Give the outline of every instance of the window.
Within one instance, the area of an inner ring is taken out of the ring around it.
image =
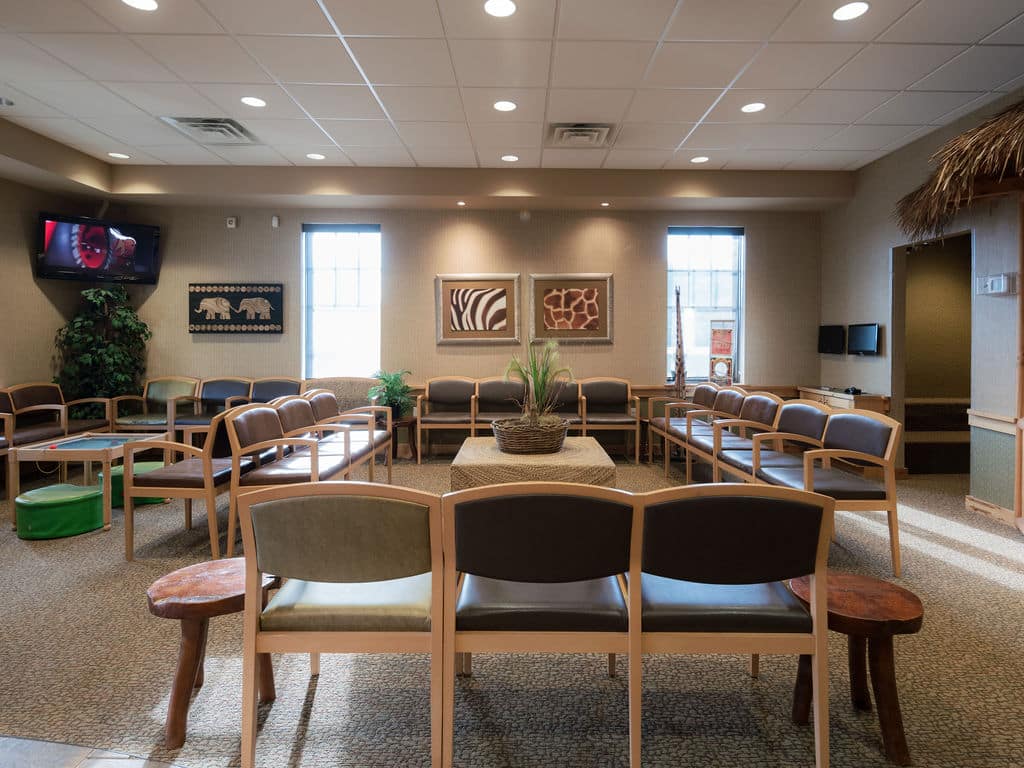
[[[687,380],[706,380],[709,374],[712,321],[734,321],[734,379],[740,381],[742,313],[741,305],[744,237],[742,228],[720,227],[669,227],[667,241],[667,328],[666,361],[667,380],[674,380],[676,333],[675,288],[680,287],[683,312],[684,361]]]
[[[338,376],[370,376],[380,368],[381,310],[381,234],[379,225],[303,225],[304,276],[304,376],[309,377]]]

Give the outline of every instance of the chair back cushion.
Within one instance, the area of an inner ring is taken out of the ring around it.
[[[857,451],[880,457],[884,457],[891,435],[891,428],[882,422],[861,414],[834,413],[829,418],[825,432],[824,443],[825,448]]]
[[[309,402],[316,420],[320,421],[338,416],[340,412],[339,407],[339,403],[334,393],[324,392],[316,394],[309,398]]]
[[[282,429],[286,434],[299,429],[312,427],[316,422],[315,413],[310,401],[300,398],[296,398],[278,405],[277,410]]]
[[[746,397],[743,393],[734,390],[722,389],[717,392],[713,407],[713,409],[733,416],[738,416],[742,409],[743,403]]]
[[[696,386],[693,395],[692,402],[705,408],[712,408],[715,402],[718,390],[717,386],[709,384],[700,384]]]
[[[649,505],[645,511],[643,539],[642,571],[658,576],[694,582],[717,584],[751,584],[778,581],[814,572],[823,508],[811,504],[738,493],[734,496],[693,497]]]
[[[204,449],[212,452],[212,458],[230,458],[232,454],[226,426],[224,420],[224,411],[212,418],[210,428],[204,443]]]
[[[597,380],[581,382],[581,394],[587,398],[587,413],[624,413],[629,401],[629,385],[625,382],[610,380]]]
[[[431,410],[460,411],[470,412],[471,398],[475,392],[476,382],[453,378],[439,378],[427,382],[426,397]]]
[[[479,380],[477,393],[478,399],[477,409],[481,412],[505,412],[516,413],[522,410],[522,404],[525,398],[525,387],[523,383],[518,381],[506,381],[498,379]]]
[[[579,383],[573,380],[558,380],[555,384],[555,393],[553,401],[553,411],[560,413],[578,413],[579,409]]]
[[[205,381],[202,383],[199,396],[202,402],[203,410],[209,412],[223,409],[226,398],[238,396],[248,397],[251,385],[250,380],[225,378]]]
[[[743,400],[739,418],[757,422],[761,424],[772,425],[779,407],[777,402],[771,398],[760,395],[749,395]]]
[[[298,394],[301,387],[300,382],[288,379],[269,379],[253,382],[251,400],[254,402],[264,403],[279,397]]]
[[[828,417],[825,411],[803,403],[783,403],[778,424],[778,431],[806,436],[818,440],[822,437]]]
[[[23,387],[17,387],[10,390],[10,397],[13,407],[17,410],[40,405],[62,404],[64,402],[59,385],[55,384],[42,383]]]
[[[383,581],[421,574],[431,570],[429,508],[412,502],[362,496],[297,496],[251,506],[251,512],[258,565],[262,571],[308,581],[342,583]]]
[[[498,496],[459,503],[455,507],[455,566],[457,570],[491,578],[513,581],[548,583],[578,581],[628,572],[632,511],[630,507],[616,502],[572,495],[536,494],[532,495]]]
[[[12,414],[14,409],[10,396],[6,390],[0,390],[0,413]]]
[[[194,395],[197,386],[195,381],[164,378],[149,380],[146,385],[145,396],[150,406],[159,409],[166,408],[167,403],[171,398]]]
[[[283,431],[276,409],[269,407],[257,407],[245,411],[234,417],[232,423],[239,445],[243,450],[248,446],[270,440],[283,438]]]

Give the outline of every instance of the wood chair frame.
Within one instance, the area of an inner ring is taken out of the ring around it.
[[[247,401],[252,394],[253,380],[244,377],[221,376],[201,379],[192,395],[179,396],[171,399],[168,404],[168,432],[180,430],[183,434],[183,442],[191,445],[195,434],[202,434],[209,430],[209,425],[176,425],[177,407],[180,403],[191,401],[194,407],[193,414],[197,415],[201,413],[203,388],[209,383],[222,381],[247,382],[250,390],[246,396],[232,396],[224,399],[224,411],[243,400]]]
[[[628,435],[632,431],[634,444],[634,462],[639,465],[640,457],[640,443],[641,429],[639,396],[633,394],[630,380],[612,377],[591,377],[578,380],[579,391],[580,411],[582,420],[581,431],[581,436],[587,436],[589,431],[621,431],[625,433],[626,443],[624,447],[624,454],[628,456]],[[629,425],[613,425],[589,424],[587,416],[587,399],[583,392],[584,385],[593,382],[614,382],[626,385],[627,390],[624,415],[632,415],[634,419],[633,423]]]
[[[352,427],[337,423],[348,422],[366,420],[366,428],[371,445],[371,451],[354,462],[350,462],[350,467],[354,468],[368,462],[368,476],[370,483],[375,481],[376,456],[383,453],[387,474],[387,483],[391,485],[393,478],[393,465],[392,446],[394,438],[391,408],[383,406],[371,405],[341,411],[335,416],[316,422],[317,430],[321,439],[327,431],[351,433]],[[380,444],[373,444],[370,434],[375,430],[377,416],[385,416],[386,437]],[[313,389],[296,396],[291,395],[275,398],[273,402],[285,402],[296,397],[308,400],[317,394],[324,393],[335,395],[329,389]],[[349,438],[346,437],[346,453],[350,448]],[[362,426],[354,427],[358,431]]]
[[[177,376],[162,376],[146,380],[143,395],[121,395],[111,399],[111,429],[115,431],[129,432],[134,431],[150,431],[154,430],[154,425],[145,425],[117,424],[118,410],[121,403],[129,401],[142,402],[142,414],[149,414],[149,407],[147,395],[151,384],[157,381],[173,381],[190,382],[193,386],[192,395],[195,395],[201,380],[195,377]],[[175,398],[170,398],[167,403],[165,419],[168,431],[174,419]]]
[[[476,426],[474,418],[476,398],[476,379],[470,377],[454,376],[433,377],[426,381],[423,394],[416,396],[416,411],[417,417],[416,428],[417,450],[417,464],[421,464],[424,450],[424,433],[433,430],[459,430],[468,431],[472,437],[476,435]],[[431,383],[443,380],[457,380],[473,384],[474,392],[470,400],[469,421],[463,424],[423,424],[423,416],[428,414],[430,401],[429,397]],[[429,445],[427,451],[429,459]]]
[[[664,414],[667,428],[663,431],[657,430],[664,438],[663,452],[665,477],[669,477],[670,461],[671,456],[670,449],[672,443],[680,447],[685,464],[686,484],[690,484],[692,479],[692,468],[687,447],[688,439],[681,439],[672,433],[668,427],[670,423],[671,413],[677,410],[682,410],[686,412],[686,432],[688,438],[692,431],[692,423],[699,417],[709,416],[712,422],[717,419],[735,419],[737,415],[714,409],[698,406],[692,403],[682,401],[666,403]],[[719,392],[730,391],[740,393],[745,399],[750,393],[739,386],[719,387]]]
[[[721,482],[721,474],[717,458],[722,448],[722,437],[725,430],[738,430],[741,436],[746,437],[751,429],[774,431],[777,427],[778,421],[784,401],[775,394],[758,391],[749,393],[746,397],[759,396],[772,400],[776,405],[776,414],[771,424],[737,417],[716,419],[712,422],[713,436],[713,449],[711,453],[688,443],[684,449],[686,454],[685,459],[688,465],[687,484],[690,480],[690,471],[689,464],[690,460],[702,460],[711,465],[713,474],[713,482],[717,483]],[[690,423],[690,414],[688,414],[688,428]]]
[[[653,463],[654,435],[660,435],[664,438],[666,430],[658,429],[651,420],[658,415],[656,409],[661,408],[663,417],[668,418],[665,408],[668,404],[680,409],[691,407],[695,409],[707,407],[690,400],[681,400],[677,397],[671,396],[656,396],[647,399],[648,427],[648,463]],[[717,391],[720,387],[712,382],[698,382],[695,386],[707,386],[714,387]]]

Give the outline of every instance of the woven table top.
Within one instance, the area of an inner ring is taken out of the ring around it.
[[[495,437],[472,437],[465,440],[451,466],[451,490],[459,490],[486,485],[525,481],[548,482],[570,482],[611,487],[616,487],[616,465],[593,437],[567,437],[561,451],[557,453],[529,455],[503,453],[497,449]]]

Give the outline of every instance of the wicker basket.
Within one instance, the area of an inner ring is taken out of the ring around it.
[[[564,419],[532,425],[517,418],[494,421],[492,427],[499,451],[512,454],[543,454],[556,453],[561,450],[570,423]]]

